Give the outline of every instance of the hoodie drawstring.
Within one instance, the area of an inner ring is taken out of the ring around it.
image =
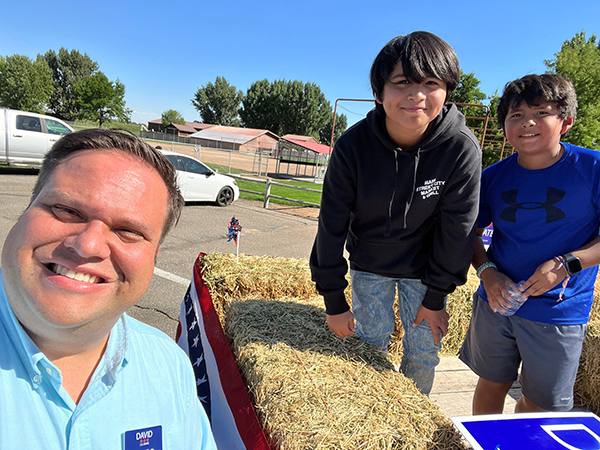
[[[391,223],[392,213],[392,209],[396,192],[396,188],[397,184],[399,171],[398,160],[398,149],[394,149],[395,167],[395,171],[394,186],[388,209],[388,217],[386,223],[384,234],[385,238],[390,236]]]
[[[421,148],[418,148],[415,155],[414,168],[413,181],[413,185],[410,198],[406,204],[404,216],[404,228],[408,227],[407,226],[407,217],[413,201],[416,190],[417,178],[417,172],[419,164],[420,158],[420,154]]]
[[[398,180],[399,171],[398,158],[398,149],[394,149],[395,165],[395,172],[394,187],[388,209],[388,217],[386,223],[384,234],[385,238],[390,236],[392,214],[392,210],[396,192],[396,188]],[[417,182],[417,172],[419,164],[421,148],[418,148],[414,158],[415,162],[414,162],[413,185],[410,198],[406,203],[405,208],[403,222],[403,228],[407,228],[407,217],[413,201]]]

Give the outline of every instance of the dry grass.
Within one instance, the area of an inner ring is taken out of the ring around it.
[[[237,264],[233,255],[210,254],[203,258],[203,275],[218,310],[237,362],[254,403],[260,420],[274,447],[284,450],[323,449],[464,449],[461,438],[444,414],[415,388],[412,382],[393,370],[393,366],[377,348],[355,337],[340,339],[328,330],[321,298],[315,292],[305,260],[241,256]]]
[[[240,255],[238,261],[233,254],[212,253],[206,255],[202,258],[203,276],[223,326],[228,306],[233,300],[244,300],[249,298],[272,299],[279,299],[289,297],[311,300],[316,303],[322,303],[310,278],[310,270],[306,259],[279,258],[256,256]]]
[[[584,341],[576,380],[574,388],[574,393],[575,397],[579,398],[583,406],[596,414],[600,414],[600,322],[596,320],[589,323],[587,335]]]
[[[594,295],[594,301],[590,315],[587,334],[583,344],[579,367],[574,388],[574,395],[579,398],[582,404],[597,415],[600,414],[600,282],[597,278]]]
[[[434,405],[416,391],[411,382],[391,370],[390,364],[378,350],[354,337],[341,340],[327,330],[322,299],[317,293],[311,280],[307,260],[245,256],[241,254],[238,263],[234,255],[212,254],[203,258],[205,280],[255,402],[261,421],[275,443],[283,449],[317,448],[321,449],[462,448],[452,427]],[[598,281],[587,336],[584,343],[574,394],[592,411],[600,415],[600,301],[600,288]],[[472,295],[478,285],[477,277],[471,271],[466,285],[460,287],[448,298],[447,307],[450,317],[449,331],[443,342],[441,355],[455,355],[463,341],[471,314]],[[402,355],[402,328],[398,319],[388,354],[391,363],[399,363]],[[345,293],[350,303],[350,288]]]
[[[441,412],[424,396],[418,392],[413,383],[395,371],[382,352],[357,338],[339,339],[329,332],[325,323],[325,314],[323,308],[301,303],[297,298],[284,301],[251,300],[231,302],[228,313],[226,333],[232,341],[232,349],[252,397],[260,420],[275,448],[283,449],[459,449],[463,448],[460,436]]]

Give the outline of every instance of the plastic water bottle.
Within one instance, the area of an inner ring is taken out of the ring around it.
[[[527,298],[523,296],[519,289],[524,283],[524,281],[520,281],[517,285],[511,284],[507,285],[507,290],[510,294],[510,298],[507,298],[503,293],[503,297],[507,300],[511,307],[502,312],[499,308],[498,312],[504,316],[509,316],[514,315],[527,299]]]

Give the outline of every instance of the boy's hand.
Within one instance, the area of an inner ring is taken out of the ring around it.
[[[416,327],[421,324],[423,320],[426,320],[431,329],[435,344],[439,345],[441,338],[446,335],[448,330],[449,316],[444,307],[442,310],[436,311],[430,310],[421,305],[418,310],[417,314],[412,326]]]
[[[514,284],[510,278],[493,268],[489,268],[482,272],[482,278],[487,296],[489,306],[495,313],[500,312],[504,312],[511,307],[507,299],[505,298],[510,298],[510,294],[506,288],[509,284]],[[529,292],[523,296],[530,296]],[[522,288],[519,290],[523,291],[526,290]]]
[[[526,294],[529,296],[536,296],[541,295],[556,286],[566,278],[567,274],[566,269],[559,262],[554,259],[552,259],[541,264],[530,278],[524,283],[520,289],[522,291],[527,290]]]
[[[342,338],[350,336],[355,333],[355,322],[353,314],[350,310],[341,314],[333,315],[328,315],[326,316],[329,329],[338,336]]]

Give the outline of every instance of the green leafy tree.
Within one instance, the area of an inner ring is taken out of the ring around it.
[[[587,41],[585,32],[583,31],[563,43],[561,50],[555,54],[555,59],[545,61],[545,65],[549,68],[549,72],[561,75],[572,81],[577,92],[578,102],[577,118],[574,125],[565,137],[565,141],[578,145],[594,149],[600,149],[600,45],[594,33]]]
[[[228,126],[239,126],[240,122],[238,115],[238,110],[243,98],[243,92],[230,84],[224,77],[217,76],[215,83],[209,82],[198,89],[191,101],[193,105],[198,111],[204,123]]]
[[[162,126],[167,127],[173,123],[178,124],[185,124],[186,122],[181,113],[178,111],[170,109],[163,112],[161,117],[162,119]]]
[[[347,128],[347,117],[343,114],[338,114],[335,123],[335,127],[333,139],[334,144],[341,135]],[[330,145],[331,137],[331,131],[333,124],[333,112],[332,115],[332,119],[327,125],[320,133],[320,142],[326,145]]]
[[[499,160],[504,142],[504,136],[495,119],[497,103],[499,99],[497,90],[490,98],[479,89],[480,81],[473,72],[466,74],[461,70],[460,83],[450,96],[449,101],[457,103],[462,103],[472,105],[482,105],[480,106],[459,106],[459,110],[465,115],[467,126],[473,131],[480,142],[485,131],[485,135],[482,158],[482,165],[484,168],[495,163]]]
[[[112,83],[101,71],[97,73],[85,78],[75,86],[75,105],[82,114],[83,118],[98,121],[100,128],[106,122],[116,119],[128,123],[130,120],[131,111],[125,107],[124,94],[125,96],[125,87],[118,79]]]
[[[76,101],[76,95],[77,85],[87,78],[97,73],[99,69],[98,64],[92,60],[87,54],[82,54],[77,50],[68,50],[62,47],[57,54],[52,50],[47,51],[43,56],[51,70],[54,84],[54,90],[49,101],[49,109],[58,117],[65,120],[75,120],[83,118],[85,114],[78,105]]]
[[[483,105],[483,103],[487,98],[486,94],[479,89],[480,81],[473,72],[466,74],[461,71],[460,74],[460,83],[450,96],[449,101],[454,103],[475,104]],[[460,106],[459,108],[466,117],[485,117],[487,113],[487,109],[479,107],[469,106]],[[470,127],[480,127],[483,122],[479,119],[467,119],[467,125]]]
[[[254,128],[267,129],[279,135],[294,134],[312,136],[323,143],[328,144],[331,138],[331,133],[333,114],[331,106],[318,86],[309,82],[278,80],[271,83],[267,79],[254,82],[248,90],[242,104],[239,114],[244,126]],[[344,115],[339,115],[336,125],[336,136],[340,135],[345,129],[348,123]]]
[[[4,57],[0,56],[0,105],[7,108],[36,112],[44,112],[50,97],[53,91],[52,74],[45,60],[39,54],[35,61],[24,55],[16,54]]]

